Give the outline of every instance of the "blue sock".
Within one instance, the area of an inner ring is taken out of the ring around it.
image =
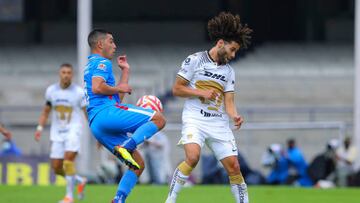
[[[138,145],[144,142],[144,140],[148,139],[153,136],[157,131],[158,133],[158,127],[151,121],[148,122],[141,126],[133,133],[132,137],[125,141],[125,142],[122,146],[127,149],[131,151],[133,151],[136,147]]]
[[[121,179],[119,184],[118,187],[117,193],[114,199],[117,200],[121,198],[123,198],[124,201],[136,184],[138,179],[137,175],[132,171],[131,170],[127,170]]]

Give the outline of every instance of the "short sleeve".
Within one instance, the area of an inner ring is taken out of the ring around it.
[[[177,74],[180,77],[188,81],[190,81],[191,80],[193,76],[198,63],[197,64],[197,59],[196,54],[194,54],[189,56],[182,62],[181,68]]]
[[[112,70],[112,63],[107,60],[101,60],[103,61],[99,61],[96,65],[95,63],[96,67],[94,69],[92,77],[100,77],[104,79],[104,81],[107,81]]]
[[[52,86],[49,86],[46,90],[45,94],[45,98],[46,102],[50,102],[51,104],[51,100],[52,88],[53,90]]]
[[[227,82],[225,86],[224,92],[234,92],[235,88],[235,74],[233,69],[231,68],[230,68],[231,70],[229,74]]]

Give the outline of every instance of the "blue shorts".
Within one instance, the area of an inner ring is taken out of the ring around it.
[[[117,104],[119,105],[110,106],[102,110],[95,115],[90,125],[91,130],[96,139],[110,151],[116,146],[122,144],[128,137],[127,133],[133,133],[138,128],[152,119],[152,118],[156,112],[151,109],[145,109],[134,105],[128,104]]]

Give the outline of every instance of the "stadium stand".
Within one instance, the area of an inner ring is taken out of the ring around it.
[[[237,74],[237,87],[236,98],[238,102],[238,107],[248,122],[271,122],[314,121],[343,121],[349,123],[353,120],[351,108],[353,100],[353,51],[351,45],[321,44],[264,44],[232,64]],[[14,138],[24,154],[43,154],[48,152],[48,140],[42,139],[42,145],[28,145],[33,139],[33,134],[43,101],[43,95],[46,87],[57,80],[57,68],[61,63],[66,62],[72,63],[76,68],[76,48],[72,46],[29,46],[27,47],[6,47],[0,50],[0,78],[1,82],[0,97],[0,120],[11,127],[14,132]],[[141,96],[145,94],[154,94],[167,100],[165,108],[165,113],[169,123],[181,123],[181,110],[183,101],[179,99],[169,99],[169,91],[181,62],[190,54],[208,48],[207,44],[191,45],[182,44],[168,45],[129,45],[119,46],[119,53],[126,53],[132,68],[132,74],[130,82],[134,89],[134,94],[130,95],[126,102],[134,103]],[[319,146],[331,138],[338,136],[337,131],[310,131],[263,131],[259,132],[247,131],[238,133],[239,148],[244,154],[253,168],[260,168],[259,157],[268,144],[275,142],[283,143],[290,136],[297,136],[297,140],[300,146],[304,146],[305,155],[308,159],[320,151]],[[173,147],[179,138],[180,129],[167,132]],[[177,164],[177,160],[182,157],[181,149],[175,148],[171,152],[174,158],[173,164]]]

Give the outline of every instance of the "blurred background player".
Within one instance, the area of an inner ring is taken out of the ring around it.
[[[266,183],[271,185],[286,184],[287,181],[289,176],[288,170],[289,166],[289,164],[282,146],[281,145],[277,143],[273,143],[268,147],[266,152],[263,154],[261,162],[264,167],[266,167],[270,168],[270,172],[267,177],[266,179]]]
[[[297,147],[295,139],[292,138],[287,140],[287,150],[286,157],[289,163],[289,169],[293,169],[294,170],[290,170],[290,174],[288,175],[292,176],[293,180],[288,183],[291,183],[302,186],[312,186],[313,184],[307,172],[308,168],[308,165],[304,157],[302,152],[298,146]]]
[[[11,139],[12,135],[13,134],[0,123],[0,133],[4,135],[6,139]]]
[[[16,156],[21,156],[21,151],[16,145],[11,138],[12,138],[12,132],[7,129],[0,123],[0,133],[4,135],[5,139],[1,142],[0,155],[0,157],[3,156],[15,155]]]
[[[89,124],[92,132],[96,139],[110,151],[116,155],[119,159],[129,166],[130,170],[127,170],[120,181],[118,189],[113,201],[115,203],[123,203],[136,183],[144,168],[144,161],[140,154],[136,149],[137,145],[143,143],[145,139],[148,139],[165,126],[165,119],[162,114],[150,109],[146,109],[132,105],[120,103],[126,93],[131,93],[131,88],[128,84],[130,67],[125,56],[118,56],[117,63],[122,72],[120,81],[116,86],[112,66],[111,59],[113,58],[116,48],[112,34],[106,30],[96,29],[88,34],[88,41],[92,54],[88,57],[89,61],[85,69],[84,76],[86,97],[88,100],[88,104],[87,108]],[[132,137],[128,137],[127,133],[132,133]]]
[[[237,51],[241,48],[247,48],[252,30],[245,25],[240,24],[240,16],[222,12],[208,22],[208,31],[210,38],[214,42],[214,46],[208,51],[199,52],[189,56],[183,63],[181,69],[178,73],[173,89],[173,93],[175,96],[187,98],[184,106],[182,118],[182,137],[179,143],[184,145],[186,160],[179,164],[175,171],[170,185],[170,189],[166,203],[175,203],[177,196],[190,174],[197,164],[199,160],[201,149],[205,142],[225,168],[230,179],[231,189],[237,203],[248,203],[247,185],[240,171],[240,166],[237,157],[237,149],[234,137],[230,128],[229,119],[233,121],[236,129],[239,129],[244,119],[237,112],[234,100],[235,72],[228,63],[234,58]]]
[[[336,176],[336,181],[338,186],[343,187],[348,186],[349,180],[354,173],[355,173],[354,163],[358,155],[358,152],[356,147],[352,145],[351,138],[347,136],[344,140],[342,145],[337,149],[336,154],[336,172],[335,170]]]
[[[50,136],[51,144],[51,149],[50,153],[51,165],[54,171],[58,175],[65,176],[66,182],[66,194],[64,198],[60,203],[70,203],[74,202],[73,193],[75,182],[78,182],[78,198],[82,199],[84,195],[84,188],[86,183],[86,179],[76,174],[75,159],[80,149],[80,141],[83,127],[81,111],[83,111],[86,117],[86,102],[82,88],[77,85],[72,83],[73,72],[73,68],[71,64],[61,64],[59,71],[60,82],[50,85],[47,89],[45,95],[46,103],[43,108],[35,134],[35,140],[39,142],[44,127],[48,119],[50,112],[52,112]]]

